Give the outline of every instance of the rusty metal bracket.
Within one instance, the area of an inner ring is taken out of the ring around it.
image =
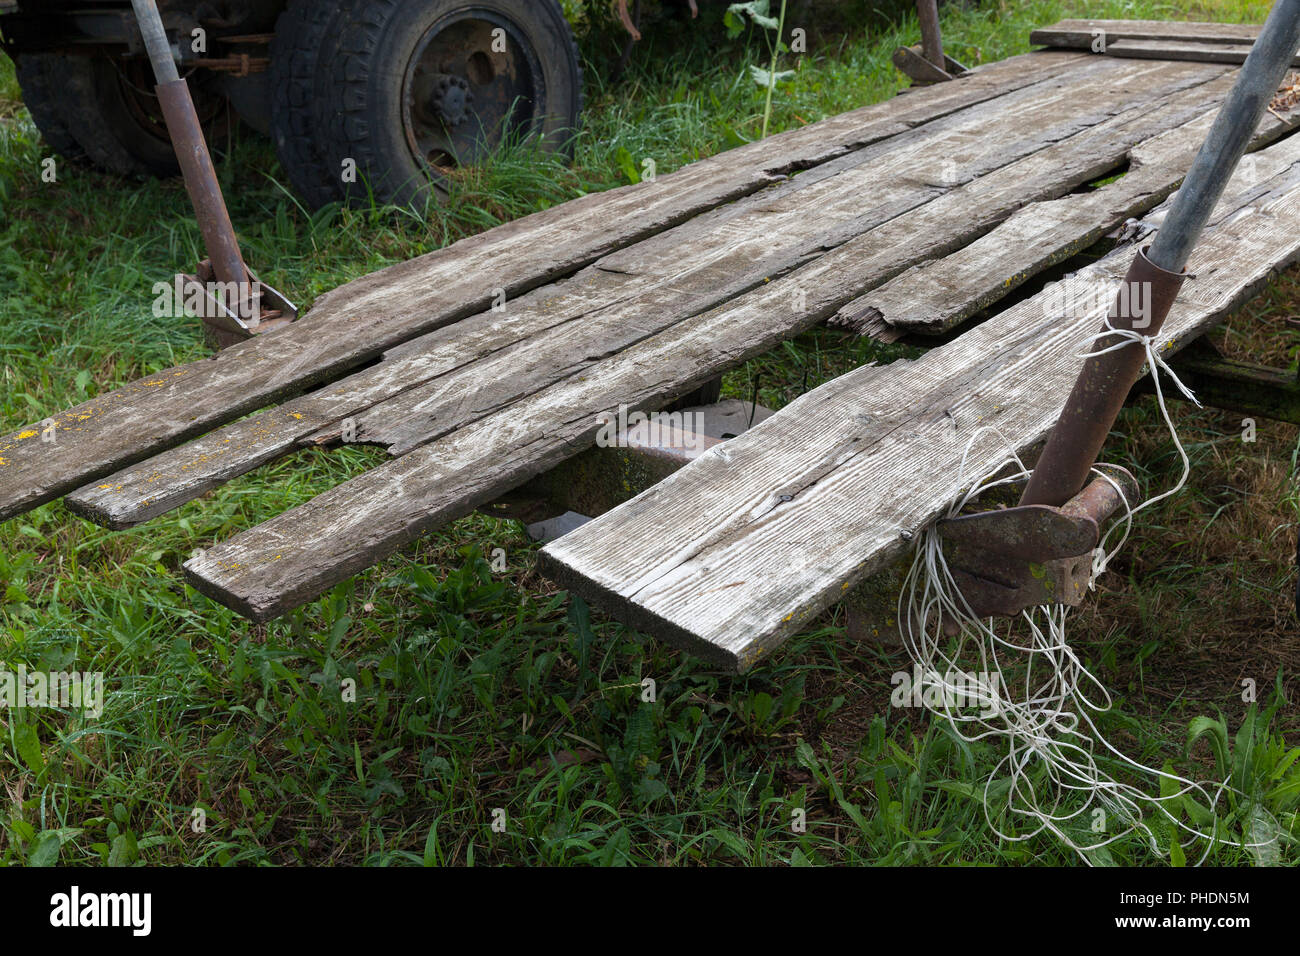
[[[977,616],[1012,616],[1027,608],[1048,604],[1078,606],[1086,595],[1096,549],[1105,523],[1128,501],[1130,506],[1136,501],[1137,483],[1131,474],[1120,467],[1105,466],[1109,479],[1099,477],[1063,506],[1025,505],[944,519],[937,526],[944,543],[945,558],[966,602]]]
[[[197,290],[202,306],[199,316],[204,325],[205,335],[209,343],[218,350],[230,347],[257,334],[262,334],[292,323],[298,316],[297,307],[275,288],[260,280],[252,270],[248,270],[249,288],[246,298],[236,297],[236,307],[232,308],[226,297],[214,294],[218,289],[225,290],[217,278],[210,259],[205,259],[199,265],[196,274],[182,274],[179,278],[185,301],[189,302],[190,290]]]
[[[945,54],[944,50],[936,0],[915,0],[923,43],[915,46],[898,48],[891,57],[894,65],[918,85],[926,85],[949,80],[968,72],[967,68]]]
[[[968,72],[968,68],[945,54],[943,58],[944,67],[940,68],[929,61],[923,54],[920,46],[897,48],[891,58],[894,65],[917,85],[927,85],[951,80]]]

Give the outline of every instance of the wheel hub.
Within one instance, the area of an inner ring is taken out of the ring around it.
[[[496,12],[472,4],[432,24],[413,50],[404,75],[405,133],[413,157],[435,176],[476,161],[510,136],[527,133],[543,121],[545,106],[542,61],[525,33],[513,21]]]
[[[474,97],[466,79],[456,76],[443,74],[439,76],[434,84],[430,105],[434,114],[449,128],[455,128],[461,125],[469,118]]]

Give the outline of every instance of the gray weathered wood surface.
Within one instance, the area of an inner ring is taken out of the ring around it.
[[[802,397],[750,432],[707,452],[685,469],[619,508],[552,543],[543,553],[543,570],[632,625],[743,671],[815,617],[854,584],[906,551],[906,539],[938,516],[963,489],[999,463],[1009,448],[1024,449],[1042,438],[1053,421],[1109,302],[1108,293],[1126,270],[1134,251],[1123,247],[1051,290],[1026,300],[916,361],[852,372]],[[1284,160],[1284,172],[1224,200],[1191,263],[1196,280],[1187,284],[1161,335],[1165,349],[1174,349],[1255,291],[1275,269],[1300,258],[1300,144],[1292,137],[1269,149],[1269,161]]]
[[[584,198],[367,277],[324,295],[303,323],[202,362],[161,373],[58,416],[60,443],[38,447],[28,438],[0,438],[0,519],[65,493],[72,510],[115,528],[146,521],[294,449],[347,435],[384,446],[396,459],[207,550],[187,565],[186,574],[199,590],[260,621],[302,604],[430,530],[501,496],[594,443],[598,417],[623,405],[650,410],[813,325],[884,302],[886,314],[902,319],[904,275],[920,301],[951,309],[936,321],[926,307],[906,320],[945,328],[1009,292],[1017,282],[1162,199],[1177,182],[1193,141],[1232,83],[1231,66],[1052,51],[981,68],[971,78],[931,87],[692,165],[657,182]],[[731,664],[744,667],[748,649],[720,651],[713,637],[684,630],[670,614],[626,600],[627,615]],[[854,372],[856,384],[894,390],[901,367]],[[1127,176],[1098,190],[1084,186],[1131,163]],[[1290,116],[1267,121],[1260,143],[1290,127]],[[1284,154],[1270,151],[1258,174],[1277,174]],[[487,308],[497,288],[508,292],[504,312]],[[937,290],[952,283],[947,304]]]
[[[896,270],[931,252],[951,250],[994,225],[1025,202],[1058,196],[1121,163],[1132,146],[1216,107],[1231,82],[1220,67],[1189,64],[1127,64],[1111,61],[1076,75],[1056,76],[835,159],[800,177],[602,258],[573,277],[526,294],[508,305],[506,313],[483,313],[409,342],[384,363],[79,489],[67,498],[74,511],[114,528],[150,519],[305,443],[339,435],[348,419],[359,441],[383,444],[399,455],[568,376],[587,370],[617,351],[715,306],[853,238],[884,229]],[[935,201],[960,191],[960,203]]]
[[[942,335],[1010,293],[1029,279],[1091,245],[1130,218],[1137,217],[1156,206],[1177,187],[1203,141],[1216,114],[1209,112],[1137,145],[1130,151],[1128,171],[1119,179],[1092,190],[1027,205],[989,233],[945,257],[919,263],[844,308],[829,322],[888,343],[907,333]],[[1250,148],[1265,146],[1300,123],[1300,110],[1265,116]],[[1272,174],[1275,161],[1254,152],[1243,158],[1234,182],[1244,185]]]
[[[494,228],[432,253],[361,278],[321,296],[304,320],[198,362],[159,372],[61,413],[50,410],[60,442],[30,441],[40,430],[28,425],[0,437],[0,521],[54,499],[88,482],[348,371],[413,338],[488,309],[499,288],[512,298],[573,272],[614,251],[785,180],[789,173],[813,168],[950,114],[1079,68],[1078,54],[1035,54],[991,64],[951,84],[927,88],[709,158],[649,182],[584,197]]]
[[[1259,25],[1146,20],[1066,19],[1050,26],[1033,30],[1030,35],[1030,43],[1056,48],[1092,50],[1099,32],[1103,34],[1107,45],[1117,41],[1189,41],[1203,43],[1237,44],[1252,43],[1259,37]]]

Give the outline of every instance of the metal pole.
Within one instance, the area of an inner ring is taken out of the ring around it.
[[[1155,335],[1165,320],[1185,276],[1182,270],[1300,46],[1300,0],[1280,0],[1274,6],[1208,136],[1183,183],[1151,247],[1138,253],[1110,313],[1111,326]],[[1062,506],[1080,491],[1145,361],[1145,350],[1135,341],[1124,348],[1087,360],[1030,478],[1020,503]],[[1122,340],[1118,337],[1098,339],[1098,350]]]
[[[1280,87],[1300,46],[1300,0],[1280,0],[1274,6],[1206,140],[1178,192],[1176,200],[1151,247],[1149,256],[1156,265],[1174,273],[1183,270],[1198,239],[1257,128],[1268,106]]]
[[[225,285],[233,284],[239,301],[230,304],[241,317],[248,317],[249,276],[223,196],[207,144],[187,84],[179,76],[165,29],[154,0],[131,0],[158,83],[156,92],[215,275]]]
[[[132,0],[133,7],[154,72],[157,84],[161,85],[178,80],[179,76],[162,20],[153,0]]]
[[[922,50],[926,59],[941,70],[946,70],[945,59],[937,7],[937,0],[917,0],[916,4],[922,37]]]

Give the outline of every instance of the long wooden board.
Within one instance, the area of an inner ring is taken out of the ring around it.
[[[1160,203],[1177,187],[1204,140],[1215,114],[1211,112],[1134,147],[1126,175],[1100,188],[1027,205],[989,233],[945,257],[917,264],[841,310],[829,323],[884,341],[896,341],[903,333],[942,335],[1009,294],[1035,275],[1085,249],[1129,219],[1140,216]],[[1278,160],[1254,152],[1244,157],[1233,180],[1242,189],[1275,174]],[[1266,114],[1250,148],[1262,148],[1300,123],[1300,110],[1293,109],[1284,114]]]
[[[1259,37],[1259,25],[1145,20],[1066,19],[1050,26],[1033,30],[1030,35],[1030,43],[1062,49],[1093,50],[1099,36],[1103,36],[1107,45],[1118,41],[1186,41],[1235,45],[1252,43]]]
[[[1042,93],[1024,100],[1035,131],[1018,136],[1015,104],[1001,104],[999,117],[1009,130],[999,139],[985,136],[982,113],[955,114],[933,129],[858,156],[854,165],[801,190],[775,195],[750,211],[739,205],[612,255],[569,280],[521,298],[508,315],[484,314],[409,343],[383,364],[173,450],[72,493],[68,505],[89,518],[119,528],[147,520],[306,442],[350,430],[359,441],[382,443],[400,455],[556,382],[598,365],[604,358],[768,280],[843,239],[838,217],[891,253],[886,264],[858,278],[880,282],[915,258],[953,249],[993,226],[1027,200],[1060,195],[1122,162],[1131,146],[1212,110],[1231,86],[1231,78],[1215,70],[1181,68],[1146,77],[1163,99],[1125,98],[1087,113],[1089,125],[1067,106],[1090,96],[1088,81],[1070,82],[1051,95],[1060,115],[1039,121]],[[875,184],[872,202],[860,199],[866,185]]]
[[[718,447],[644,494],[556,541],[543,552],[543,570],[626,622],[742,671],[751,666],[860,581],[907,552],[907,539],[936,518],[962,490],[1000,462],[1010,448],[1023,450],[1046,435],[1077,372],[1084,352],[1133,253],[1124,247],[1065,281],[1062,288],[1030,298],[914,362],[853,372],[802,397],[748,433]],[[1193,272],[1161,335],[1171,351],[1256,291],[1274,270],[1300,259],[1300,143],[1294,137],[1270,148],[1270,159],[1285,158],[1287,169],[1266,184],[1225,200],[1192,259]],[[1077,305],[1077,314],[1062,316],[1062,302]]]
[[[782,181],[788,174],[816,166],[957,112],[1080,67],[1077,53],[1033,54],[989,65],[959,80],[845,114],[696,163],[654,181],[587,196],[500,226],[438,251],[364,277],[323,295],[302,322],[224,351],[212,359],[161,371],[52,417],[56,442],[32,440],[46,428],[30,424],[0,438],[0,521],[309,387],[336,378],[410,339],[488,309],[501,289],[512,298],[573,272],[614,251]]]
[[[1240,65],[1244,63],[1252,48],[1251,44],[1237,44],[1172,40],[1122,40],[1107,44],[1106,55],[1133,58],[1165,60],[1179,60]],[[1292,60],[1292,66],[1300,66],[1300,55]]]
[[[894,248],[912,231],[901,228],[898,236],[866,235],[725,305],[685,321],[605,360],[596,374],[573,376],[531,395],[216,546],[186,565],[187,576],[198,589],[255,620],[267,619],[314,598],[330,586],[389,555],[424,532],[487,502],[594,443],[601,415],[616,413],[621,402],[634,409],[652,405],[675,388],[691,388],[721,369],[762,353],[794,332],[824,320],[861,293],[862,285],[895,260]],[[1279,249],[1277,215],[1256,211],[1217,231],[1219,246],[1242,254],[1248,262],[1284,262],[1291,252]],[[928,420],[915,403],[933,388],[961,378],[950,368],[938,368],[932,382],[924,379],[933,365],[916,364],[922,378],[910,377],[883,405],[922,424]],[[991,340],[981,327],[961,338],[979,343],[970,352],[986,364],[1016,355],[1021,329],[1008,341]],[[696,543],[688,524],[670,534],[655,529],[660,545],[687,556]],[[895,448],[894,467],[930,477],[930,464]],[[1262,232],[1267,251],[1243,243],[1240,235]],[[1040,314],[1036,323],[1021,315],[1026,328],[1050,339]],[[970,208],[971,195],[948,194],[956,208]],[[618,568],[630,579],[644,573],[635,566]],[[1281,230],[1286,242],[1300,242],[1293,230]],[[1300,202],[1295,191],[1286,193],[1286,202]],[[942,219],[952,210],[934,210]]]

